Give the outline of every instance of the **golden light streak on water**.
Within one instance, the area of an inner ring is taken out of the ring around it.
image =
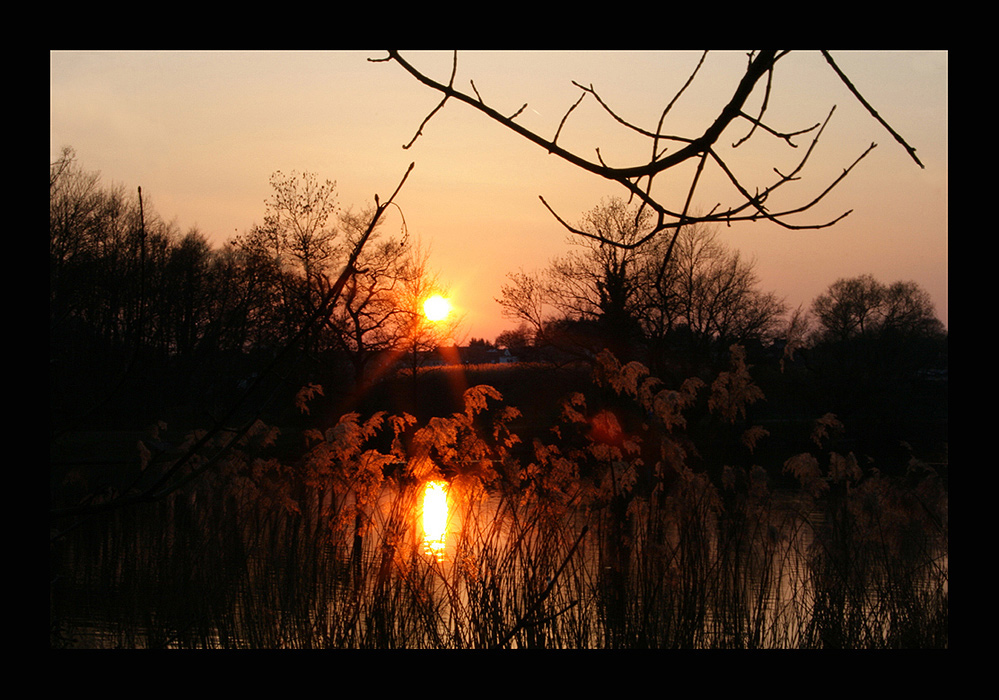
[[[445,541],[448,516],[447,481],[429,481],[425,486],[423,498],[423,509],[424,551],[428,554],[435,556],[438,561],[443,561],[445,553]]]

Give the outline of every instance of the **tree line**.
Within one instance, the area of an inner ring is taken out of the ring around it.
[[[335,183],[310,173],[274,173],[262,223],[215,248],[197,227],[182,233],[142,202],[142,193],[102,184],[99,174],[83,170],[71,149],[65,149],[50,171],[50,328],[54,418],[85,413],[125,384],[144,399],[167,397],[175,403],[226,401],[225,389],[244,384],[261,360],[288,342],[324,297],[371,218],[371,211],[341,205]],[[606,347],[622,361],[641,360],[659,377],[681,381],[708,368],[713,359],[724,364],[729,346],[783,349],[783,361],[804,359],[813,375],[823,377],[831,397],[864,387],[946,364],[946,333],[926,292],[913,282],[882,283],[869,275],[836,281],[806,309],[790,309],[778,295],[763,288],[754,261],[727,247],[709,223],[697,222],[681,227],[676,236],[645,238],[655,224],[650,209],[610,197],[585,212],[577,228],[591,235],[570,237],[568,250],[540,269],[511,271],[496,300],[516,328],[501,333],[494,341],[527,361],[591,360]],[[303,344],[298,382],[329,384],[332,373],[341,385],[360,387],[377,376],[380,362],[405,357],[414,363],[453,333],[455,324],[427,324],[419,308],[422,300],[442,287],[425,248],[413,242],[405,229],[393,235],[378,229],[364,246],[334,310]]]
[[[569,238],[570,251],[553,259],[544,269],[511,273],[497,300],[507,317],[520,324],[519,333],[535,347],[556,347],[567,353],[592,354],[607,346],[621,359],[642,359],[659,372],[670,359],[677,360],[679,345],[687,345],[687,355],[707,354],[712,344],[724,347],[781,336],[786,305],[774,293],[762,291],[754,262],[727,248],[708,224],[696,223],[681,228],[676,237],[656,237],[638,246],[654,224],[648,207],[630,206],[619,198],[610,198],[585,213],[578,227],[591,236]]]
[[[224,389],[232,389],[252,375],[262,357],[271,356],[297,333],[306,317],[317,309],[371,220],[372,211],[341,206],[334,183],[310,173],[273,173],[263,221],[216,248],[196,226],[183,233],[142,201],[142,191],[102,183],[99,173],[85,170],[68,147],[50,167],[50,370],[55,424],[92,412],[114,397],[128,394],[182,403],[193,401],[225,403]],[[295,382],[338,371],[353,384],[366,380],[377,357],[419,356],[454,331],[453,324],[426,324],[419,306],[428,294],[441,288],[438,274],[429,265],[429,252],[403,230],[391,235],[378,227],[357,258],[333,312],[309,334],[302,347]]]
[[[806,308],[791,309],[777,294],[763,288],[753,260],[727,247],[713,227],[700,221],[680,228],[676,237],[655,237],[640,245],[654,224],[649,209],[610,197],[586,213],[575,228],[589,235],[569,238],[569,252],[554,258],[544,268],[511,272],[497,299],[506,317],[518,324],[517,330],[504,332],[496,342],[529,357],[592,357],[603,348],[610,348],[621,360],[639,359],[661,376],[685,377],[707,358],[723,355],[730,345],[784,348],[787,360],[807,348],[817,352],[835,345],[876,342],[881,346],[939,342],[947,335],[927,292],[913,281],[883,284],[870,275],[836,280]]]

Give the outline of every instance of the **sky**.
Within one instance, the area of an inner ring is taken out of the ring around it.
[[[503,317],[496,300],[509,272],[537,270],[570,248],[569,234],[538,199],[542,196],[564,220],[574,223],[606,197],[627,196],[621,186],[585,172],[534,145],[469,106],[452,100],[435,115],[411,149],[404,148],[441,97],[392,62],[371,62],[387,52],[373,51],[54,51],[50,53],[50,162],[68,145],[84,170],[100,172],[104,184],[142,189],[144,203],[184,233],[196,227],[217,246],[263,221],[272,172],[310,172],[336,182],[341,207],[361,209],[393,193],[411,163],[415,166],[383,224],[386,235],[405,229],[430,251],[430,264],[448,285],[467,337],[492,338],[517,324]],[[767,111],[768,124],[792,132],[832,118],[785,203],[811,201],[872,143],[878,145],[819,205],[792,220],[801,224],[824,223],[852,209],[835,227],[792,231],[766,221],[718,228],[723,243],[754,260],[763,290],[782,296],[789,307],[807,306],[839,278],[870,274],[882,282],[914,281],[929,292],[940,320],[948,322],[948,53],[915,51],[833,52],[834,58],[875,110],[915,149],[923,169],[855,99],[816,50],[785,56],[777,65]],[[456,88],[472,93],[471,80],[484,101],[508,116],[527,104],[517,121],[549,139],[581,92],[572,82],[591,86],[622,118],[650,130],[700,59],[700,52],[604,51],[459,51]],[[747,51],[710,52],[696,80],[669,114],[664,132],[697,137],[716,116],[744,73]],[[566,119],[558,143],[593,161],[596,151],[610,166],[640,165],[648,161],[650,144],[613,120],[589,97]],[[786,173],[798,162],[812,139],[799,136],[796,149],[760,132],[737,150],[730,146],[746,133],[747,123],[738,121],[718,140],[721,153],[750,187],[770,185],[774,168]],[[450,51],[402,52],[408,61],[440,82],[448,82],[453,55]],[[716,171],[707,173],[693,206],[701,211],[736,201]],[[679,209],[689,181],[680,174],[657,177],[659,198]],[[763,92],[759,89],[748,104],[759,106]]]

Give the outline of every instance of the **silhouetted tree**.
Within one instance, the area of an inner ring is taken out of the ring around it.
[[[497,301],[503,308],[504,316],[533,326],[536,336],[543,336],[554,320],[567,319],[579,328],[588,327],[586,346],[593,344],[599,346],[588,350],[594,353],[606,346],[623,358],[641,340],[640,311],[640,272],[646,252],[628,246],[643,235],[650,218],[647,210],[631,208],[617,197],[603,201],[585,214],[579,226],[592,233],[594,238],[569,238],[572,250],[552,260],[544,271],[536,273],[519,272],[508,275],[511,284],[504,285]],[[623,245],[605,245],[597,241],[598,236]],[[563,333],[558,336],[567,340],[570,336]],[[549,331],[548,341],[555,339]]]
[[[501,305],[503,316],[529,328],[532,336],[537,340],[542,333],[545,326],[557,312],[551,305],[551,300],[547,287],[547,282],[542,272],[535,271],[529,272],[522,270],[508,273],[507,278],[511,283],[501,286],[501,296],[495,299]]]
[[[267,202],[267,211],[261,231],[282,266],[297,271],[303,279],[310,306],[316,304],[329,266],[340,257],[338,249],[339,230],[336,226],[337,203],[335,183],[329,180],[320,183],[316,174],[310,172],[285,174],[279,171],[271,175],[271,185],[274,190]]]
[[[530,353],[533,343],[533,330],[525,323],[521,323],[516,329],[503,331],[495,338],[495,346],[508,349],[515,355],[522,358],[527,357]]]
[[[346,253],[339,248],[342,241],[337,223],[338,207],[335,182],[327,180],[320,182],[317,175],[309,172],[285,174],[279,171],[272,174],[270,181],[273,192],[265,202],[266,210],[263,224],[255,225],[240,240],[240,245],[252,252],[255,262],[267,264],[273,268],[269,276],[275,287],[279,321],[281,329],[280,337],[286,337],[295,332],[301,319],[316,309],[330,283],[327,276],[333,266],[341,261]]]
[[[404,282],[396,301],[401,312],[399,316],[401,323],[397,336],[409,347],[413,370],[419,368],[427,354],[446,344],[452,344],[458,341],[459,330],[463,319],[453,313],[441,321],[431,321],[425,317],[423,306],[425,301],[431,296],[439,294],[446,297],[449,293],[438,272],[432,270],[429,264],[429,252],[418,247],[407,260],[407,271],[403,278]]]
[[[671,252],[666,251],[667,239],[656,240],[649,243],[639,288],[642,293],[641,317],[646,337],[654,349],[653,359],[669,350],[669,340],[681,326],[703,356],[712,345],[723,349],[735,344],[770,341],[779,334],[786,305],[775,294],[761,289],[754,261],[745,259],[738,251],[731,250],[719,239],[717,231],[704,224],[692,224],[679,230]]]
[[[896,282],[886,286],[868,274],[856,277],[839,279],[813,301],[812,310],[817,320],[821,340],[846,340],[871,334],[894,333],[911,336],[937,337],[943,333],[943,325],[937,318],[929,294],[913,281]]]
[[[386,201],[380,202],[377,196],[371,218],[348,254],[343,259],[340,273],[328,286],[312,309],[297,319],[297,328],[277,347],[268,348],[267,356],[244,391],[225,404],[206,430],[198,432],[183,448],[183,453],[160,474],[132,490],[119,494],[102,503],[86,502],[52,510],[51,515],[56,519],[73,516],[93,514],[162,499],[204,473],[216,468],[235,445],[239,444],[261,425],[260,417],[276,391],[257,392],[267,382],[273,382],[275,390],[282,382],[297,379],[288,372],[307,343],[327,321],[339,301],[348,279],[356,270],[359,257],[386,209],[392,205],[412,169],[411,164],[396,189]],[[280,258],[273,255],[266,239],[258,235],[226,248],[224,255],[217,260],[226,274],[245,264],[238,278],[250,281],[250,287],[263,290],[263,294],[253,294],[251,304],[240,306],[228,293],[221,298],[233,321],[245,320],[248,328],[258,324],[252,314],[261,311],[265,313],[275,305],[266,303],[275,279],[281,282],[281,275],[295,273],[279,270]],[[58,211],[55,185],[65,176],[66,168],[60,163],[53,166],[53,211]],[[53,366],[59,357],[58,343],[53,341]],[[52,243],[58,236],[50,234],[50,250],[59,251]],[[152,257],[163,260],[161,269],[165,269],[168,255]],[[146,242],[145,229],[140,226],[140,241]],[[192,238],[188,247],[197,248],[197,240]],[[60,259],[53,252],[53,269]],[[53,380],[53,397],[60,392]],[[155,287],[163,288],[162,280],[156,280]],[[292,388],[300,396],[301,384]],[[310,393],[316,389],[310,384],[305,387]],[[147,258],[143,244],[143,262]]]
[[[216,309],[212,308],[211,278],[209,274],[212,254],[211,247],[206,237],[196,229],[192,229],[169,251],[166,269],[166,295],[174,307],[172,317],[168,320],[170,327],[171,345],[180,355],[192,355],[204,337]]]
[[[497,300],[506,316],[533,327],[536,340],[568,349],[579,348],[592,355],[606,347],[624,360],[646,345],[656,370],[665,354],[705,357],[712,345],[724,349],[734,343],[769,340],[778,334],[785,305],[775,294],[762,291],[754,262],[727,248],[712,229],[702,223],[682,227],[675,238],[656,238],[637,248],[629,243],[642,238],[652,222],[648,209],[611,198],[588,212],[579,226],[610,242],[599,243],[596,236],[570,239],[575,245],[568,254],[554,259],[544,271],[511,273]]]
[[[372,360],[379,357],[397,356],[405,351],[413,323],[413,313],[407,291],[412,275],[427,274],[426,255],[413,247],[407,236],[382,238],[376,233],[359,258],[354,272],[347,281],[342,302],[331,316],[327,326],[334,338],[334,344],[347,355],[354,370],[355,383],[361,383]],[[363,233],[365,222],[370,220],[370,211],[355,215],[348,212],[340,217],[348,241]]]
[[[122,186],[101,184],[99,173],[84,171],[76,162],[72,149],[66,149],[50,168],[50,349],[54,403],[65,407],[64,400],[73,402],[78,416],[87,414],[106,403],[124,387],[126,378],[147,381],[150,373],[133,371],[138,362],[147,363],[169,351],[169,329],[172,311],[163,286],[170,251],[177,241],[176,231],[157,216],[150,206],[142,207],[141,194],[128,194]]]
[[[869,275],[838,280],[814,300],[812,308],[817,323],[812,346],[807,355],[808,365],[818,385],[818,392],[827,407],[847,422],[862,425],[883,440],[893,436],[905,420],[914,419],[927,410],[936,417],[946,407],[927,401],[926,396],[935,393],[923,379],[927,371],[947,367],[947,336],[943,325],[936,317],[928,294],[913,282],[901,282],[885,285]]]

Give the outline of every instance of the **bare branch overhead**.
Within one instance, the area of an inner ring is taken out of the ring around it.
[[[725,105],[710,124],[698,136],[669,135],[663,132],[666,116],[695,79],[707,56],[705,52],[684,84],[664,108],[655,128],[651,130],[631,123],[615,112],[591,85],[574,82],[581,95],[565,112],[553,137],[549,140],[515,120],[527,104],[508,117],[484,101],[476,87],[472,85],[473,94],[464,93],[455,86],[459,58],[455,52],[448,83],[438,82],[412,65],[397,51],[391,50],[386,58],[372,60],[397,63],[417,80],[442,94],[442,100],[422,122],[406,149],[413,145],[431,118],[451,99],[467,104],[552,154],[583,170],[621,185],[634,197],[657,214],[654,228],[635,245],[641,245],[658,234],[670,230],[674,236],[681,226],[696,222],[770,221],[782,227],[795,230],[826,228],[851,213],[847,211],[829,220],[802,224],[789,221],[788,217],[808,211],[826,196],[875,147],[873,143],[817,196],[807,201],[775,211],[768,207],[767,200],[782,186],[800,179],[799,175],[833,114],[831,110],[825,121],[796,131],[780,130],[766,123],[766,113],[770,104],[776,63],[790,52],[770,50],[750,52],[745,71]],[[651,153],[648,161],[624,167],[611,167],[596,149],[596,161],[557,144],[558,140],[571,114],[587,96],[592,97],[620,125],[651,140]],[[794,138],[811,132],[815,134],[801,161],[790,173],[784,174],[773,168],[777,180],[762,186],[750,186],[743,182],[719,151],[718,143],[724,131],[739,119],[750,124],[747,133],[730,145],[735,149],[759,132],[777,139],[796,149]],[[738,193],[739,201],[725,206],[717,204],[706,214],[691,215],[691,206],[707,163],[715,165]],[[696,168],[684,195],[682,209],[673,210],[653,192],[652,184],[655,176],[696,159]],[[920,166],[913,151],[870,106],[839,69],[827,52],[822,52],[827,61],[869,112],[905,147]],[[760,105],[751,116],[745,105],[762,80],[764,93]],[[568,225],[541,196],[542,203],[564,227],[576,234],[593,237]],[[681,145],[673,152],[662,146],[663,141]]]

